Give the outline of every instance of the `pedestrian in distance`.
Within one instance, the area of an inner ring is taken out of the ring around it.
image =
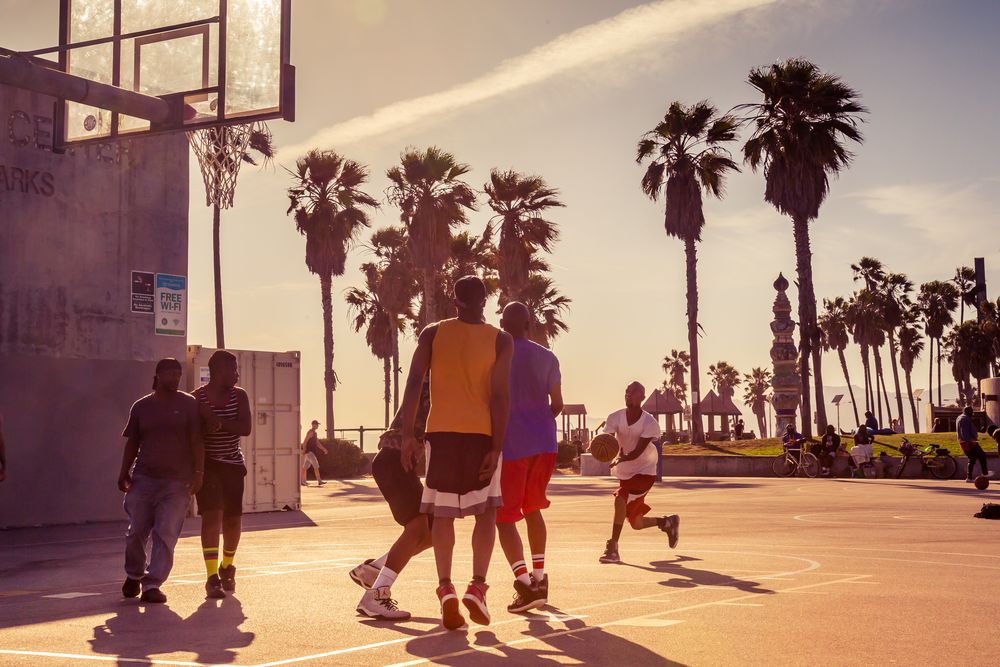
[[[241,536],[244,481],[246,474],[245,461],[239,438],[251,435],[252,416],[247,392],[237,385],[240,376],[237,358],[230,352],[218,349],[209,359],[209,382],[195,390],[194,395],[197,400],[202,423],[205,446],[205,480],[197,496],[198,511],[202,518],[201,541],[207,576],[205,588],[207,598],[218,599],[225,598],[227,592],[234,592],[236,588],[234,559]],[[221,563],[219,559],[220,531],[222,535],[223,552]]]
[[[970,483],[974,481],[973,471],[976,463],[980,464],[982,475],[989,477],[989,474],[985,452],[978,441],[978,430],[974,421],[972,407],[966,406],[956,422],[957,430],[957,435],[961,449],[968,459],[967,475],[965,481]]]
[[[825,432],[822,437],[820,443],[813,446],[813,453],[819,458],[821,466],[820,474],[823,476],[830,476],[833,462],[841,445],[841,437],[836,433],[833,425],[827,425]]]
[[[318,426],[320,425],[320,421],[314,420],[311,423],[311,429],[307,432],[302,444],[303,453],[301,471],[301,486],[308,486],[307,482],[308,476],[308,469],[311,465],[319,486],[326,485],[322,478],[318,458],[318,453],[328,454],[328,450],[319,440],[317,433]]]
[[[130,520],[126,535],[125,562],[126,579],[122,586],[122,595],[127,598],[140,597],[145,603],[165,603],[167,598],[160,589],[172,569],[175,546],[180,534],[192,494],[198,492],[203,480],[204,453],[197,402],[194,397],[178,389],[182,373],[182,366],[175,358],[164,358],[157,363],[153,384],[153,392],[139,399],[132,405],[123,435],[126,439],[117,487],[124,493],[124,508]],[[151,554],[147,554],[146,544],[152,538]]]

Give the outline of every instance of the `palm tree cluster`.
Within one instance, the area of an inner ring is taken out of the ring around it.
[[[309,270],[319,276],[323,295],[327,434],[331,437],[334,429],[333,394],[338,381],[333,365],[332,277],[344,274],[347,256],[362,229],[371,226],[371,215],[387,203],[399,211],[399,223],[375,230],[366,246],[373,259],[361,265],[364,284],[349,288],[345,294],[355,332],[363,332],[372,354],[383,363],[385,423],[388,427],[391,405],[399,409],[400,336],[418,331],[443,316],[455,281],[466,275],[479,275],[501,305],[514,300],[525,302],[533,318],[529,336],[544,346],[569,328],[563,319],[571,302],[553,283],[545,256],[558,238],[558,225],[545,217],[552,209],[563,206],[558,192],[538,176],[494,168],[480,192],[466,181],[471,168],[446,151],[433,146],[423,150],[408,148],[400,155],[400,163],[386,170],[389,185],[382,202],[362,189],[368,181],[368,168],[333,151],[312,150],[298,161],[288,193],[297,228],[306,238],[306,263]],[[479,236],[464,229],[483,198],[494,213]]]
[[[974,305],[975,272],[968,267],[959,267],[951,280],[931,280],[917,287],[903,274],[889,272],[880,260],[863,256],[851,269],[860,288],[847,298],[823,299],[823,312],[818,319],[821,347],[827,351],[837,351],[850,396],[856,422],[861,422],[847,364],[845,352],[851,342],[858,346],[863,370],[864,408],[873,412],[881,423],[887,424],[896,418],[904,431],[908,420],[914,431],[919,431],[919,418],[912,386],[912,375],[915,363],[925,349],[923,335],[927,337],[928,379],[929,402],[941,406],[941,364],[943,357],[951,365],[953,377],[959,386],[959,404],[966,405],[974,403],[975,391],[971,378],[981,379],[996,369],[1000,345],[996,304],[977,304],[980,317],[975,321],[964,321],[964,305],[961,310],[959,323],[955,323],[954,312],[960,303]],[[888,352],[895,402],[890,401],[883,364],[882,349]],[[904,410],[899,368],[901,368],[910,410]],[[937,396],[933,392],[935,359],[937,363]]]

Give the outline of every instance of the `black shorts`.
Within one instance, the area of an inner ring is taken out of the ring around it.
[[[427,488],[444,493],[464,494],[487,487],[491,483],[491,479],[479,480],[479,471],[486,455],[492,448],[492,435],[445,432],[427,433],[427,438],[430,443],[431,453],[426,479]]]
[[[374,480],[389,506],[395,521],[403,527],[421,514],[420,509],[423,488],[416,469],[407,471],[402,467],[400,450],[393,448],[382,448],[374,457],[371,468]]]
[[[244,465],[224,463],[206,459],[203,483],[197,494],[197,502],[199,515],[211,511],[222,510],[224,517],[242,516],[244,485],[244,479],[247,471]]]

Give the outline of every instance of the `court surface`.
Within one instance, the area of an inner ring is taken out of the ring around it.
[[[164,588],[168,604],[146,606],[120,597],[123,523],[0,532],[0,665],[150,664],[317,665],[540,665],[901,664],[993,664],[1000,645],[996,622],[1000,575],[1000,522],[972,518],[983,502],[1000,500],[994,487],[983,493],[960,481],[782,479],[762,478],[668,478],[649,494],[653,511],[681,514],[681,542],[673,552],[656,528],[636,533],[626,526],[620,547],[623,565],[597,563],[610,530],[612,479],[557,476],[552,485],[547,558],[551,606],[523,617],[507,613],[512,576],[497,544],[489,577],[492,624],[449,633],[439,626],[433,559],[429,551],[413,561],[393,587],[394,596],[414,617],[401,625],[365,620],[354,612],[361,591],[346,574],[358,561],[384,552],[398,530],[371,480],[332,482],[325,487],[304,489],[304,511],[250,515],[237,558],[237,594],[223,601],[205,601],[197,521],[189,519],[177,551],[174,572]],[[454,580],[464,583],[471,574],[469,543],[472,521],[459,522]]]

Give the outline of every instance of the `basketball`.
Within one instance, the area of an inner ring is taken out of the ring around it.
[[[974,484],[976,488],[980,490],[984,490],[988,488],[989,484],[989,478],[983,475],[981,475],[975,478]]]
[[[614,435],[607,433],[598,435],[590,442],[589,451],[596,460],[607,463],[613,460],[619,451],[619,445]]]

